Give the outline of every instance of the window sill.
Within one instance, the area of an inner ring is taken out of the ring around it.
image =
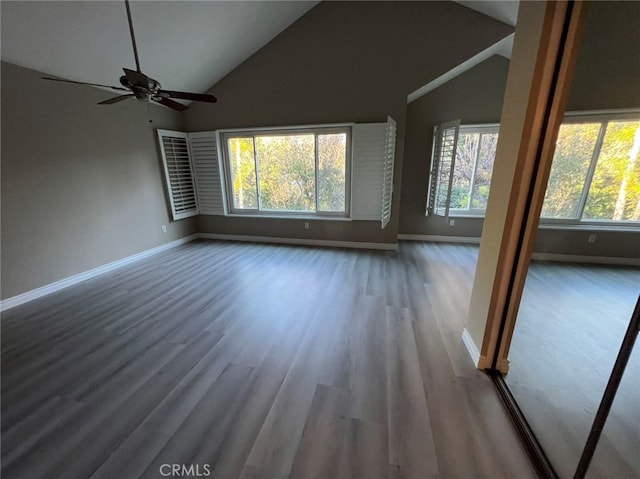
[[[636,233],[640,233],[640,224],[636,225],[627,223],[625,224],[617,224],[607,223],[603,224],[589,223],[572,223],[550,222],[541,222],[538,229],[555,230],[595,231],[629,232]],[[485,215],[479,215],[460,213],[454,213],[450,212],[449,218],[454,219],[485,219]]]
[[[590,223],[586,224],[550,223],[541,223],[539,225],[539,229],[558,230],[594,231],[630,232],[640,233],[640,225],[636,226],[627,224],[617,225],[609,223],[607,224],[594,224]]]
[[[353,220],[349,217],[339,216],[305,215],[289,215],[267,214],[245,214],[231,213],[225,216],[232,218],[271,219],[303,220],[308,221],[346,221],[350,222]]]
[[[464,213],[449,213],[449,218],[456,218],[469,219],[479,219],[484,220],[485,216],[484,215],[480,215]]]

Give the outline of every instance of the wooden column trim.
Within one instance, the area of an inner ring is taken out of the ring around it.
[[[545,15],[516,166],[499,253],[482,347],[479,369],[497,369],[504,373],[508,370],[507,356],[534,243],[552,161],[558,129],[563,117],[568,93],[577,56],[585,10],[583,1],[547,1]]]

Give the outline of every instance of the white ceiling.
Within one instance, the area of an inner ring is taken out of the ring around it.
[[[516,24],[519,0],[456,0],[456,2],[466,7],[484,14],[509,25],[515,26]]]
[[[160,81],[165,89],[195,92],[204,92],[309,10],[318,1],[150,1],[132,0],[131,8],[142,72]],[[136,69],[128,27],[124,1],[1,1],[1,60],[63,78],[93,83],[116,85],[124,67]]]

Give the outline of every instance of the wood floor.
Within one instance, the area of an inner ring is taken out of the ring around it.
[[[535,476],[488,378],[474,369],[460,340],[475,266],[476,247],[402,243],[399,253],[200,241],[176,248],[134,265],[5,312],[2,318],[2,478],[7,479],[159,478],[162,464],[211,466],[213,478],[273,479],[526,478]]]
[[[544,263],[534,263],[529,271],[510,352],[510,370],[506,381],[560,477],[572,478],[588,435],[640,291],[640,268]],[[640,479],[640,341],[632,355],[587,476],[594,479]]]

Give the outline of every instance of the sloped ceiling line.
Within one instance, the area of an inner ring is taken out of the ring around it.
[[[160,82],[165,89],[184,91],[204,92],[312,8],[318,1],[163,1],[147,2],[133,0],[131,7],[142,71]],[[16,1],[2,0],[1,5],[1,60],[50,75],[72,80],[92,83],[117,85],[123,67],[135,68],[124,1]]]
[[[421,87],[408,95],[407,99],[407,103],[411,103],[474,67],[494,55],[499,55],[509,59],[513,45],[514,34],[511,34],[485,50],[479,53],[440,76]]]

